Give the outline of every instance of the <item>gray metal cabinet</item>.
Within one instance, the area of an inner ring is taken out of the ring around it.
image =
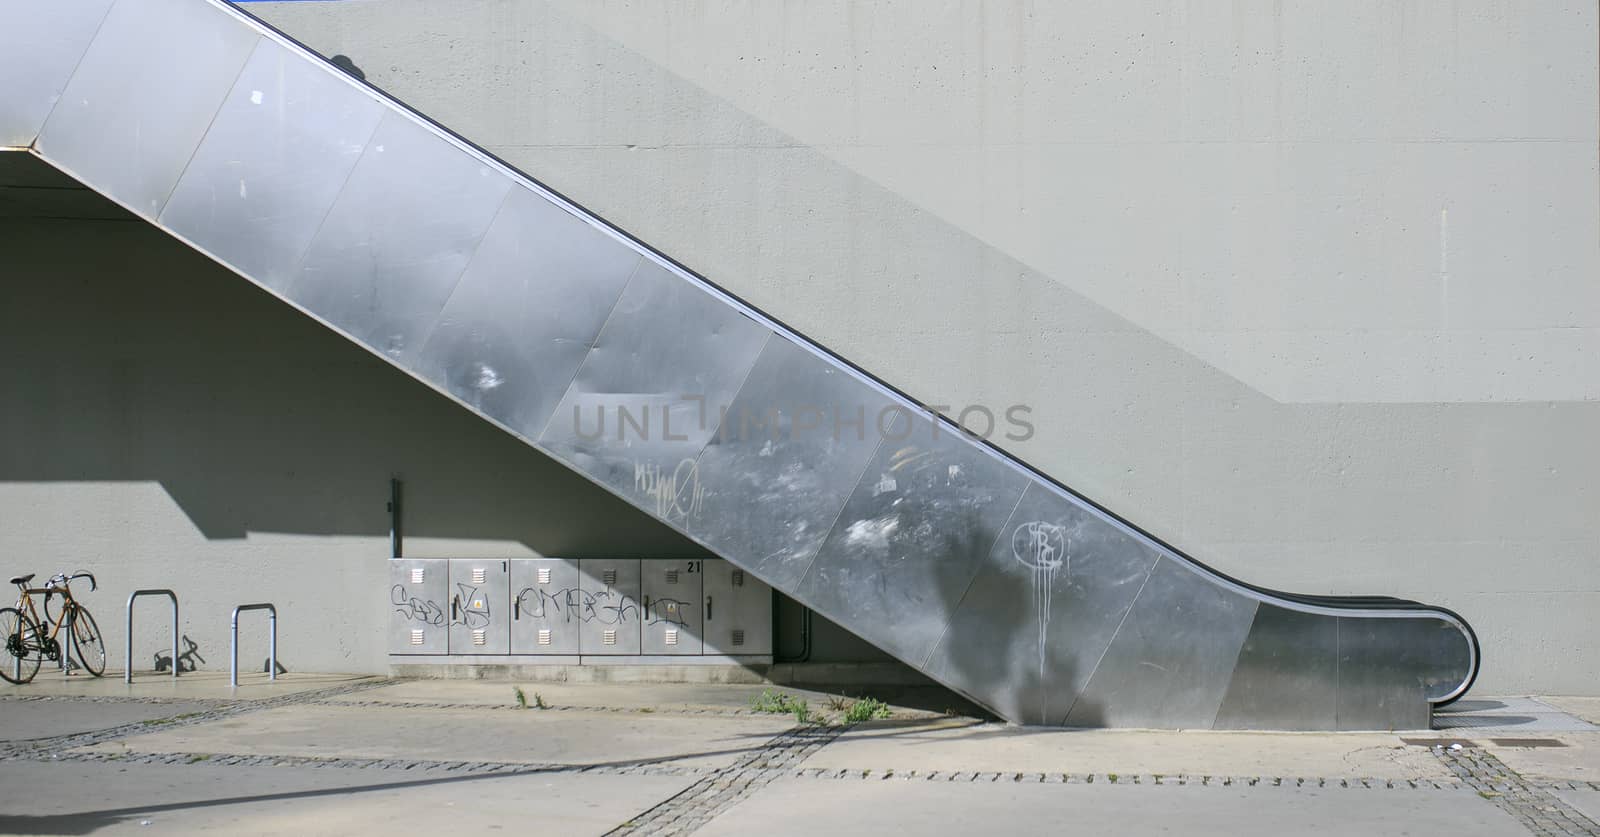
[[[449,653],[454,654],[508,654],[510,650],[510,622],[509,559],[449,559]]]
[[[580,649],[579,639],[582,605],[578,566],[573,562],[560,559],[512,559],[510,573],[512,604],[511,653],[577,655]]]
[[[705,560],[703,568],[704,643],[702,653],[733,655],[770,655],[772,651],[772,592],[769,586],[723,560]]]
[[[642,609],[639,604],[640,584],[640,560],[582,559],[579,563],[579,592],[578,617],[581,624],[579,646],[583,655],[636,655],[640,653]]]
[[[704,561],[698,560],[645,560],[641,563],[643,616],[641,650],[645,655],[698,655],[702,653],[702,582]]]
[[[390,654],[443,654],[447,652],[448,600],[448,562],[441,559],[395,559],[388,562],[390,579],[389,600],[391,608],[388,646]]]

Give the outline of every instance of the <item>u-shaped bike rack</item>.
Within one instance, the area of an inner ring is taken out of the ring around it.
[[[269,679],[275,681],[277,672],[276,651],[276,635],[277,613],[274,605],[270,603],[241,604],[233,609],[230,622],[230,687],[238,687],[238,618],[241,611],[264,610],[269,611],[270,638],[268,667]]]
[[[172,606],[172,676],[175,681],[179,674],[179,602],[176,593],[169,589],[145,589],[134,591],[128,598],[126,607],[125,660],[125,683],[131,684],[133,679],[133,606],[136,599],[141,596],[154,595],[161,595],[169,598]]]

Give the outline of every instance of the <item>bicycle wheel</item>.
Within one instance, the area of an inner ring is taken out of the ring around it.
[[[105,670],[106,652],[103,637],[95,621],[85,607],[79,605],[74,607],[72,630],[77,659],[89,673],[96,677],[102,676]]]
[[[0,678],[15,684],[23,684],[32,680],[40,665],[42,654],[39,650],[38,645],[42,632],[34,621],[15,608],[0,608],[0,640],[4,646],[0,651]]]

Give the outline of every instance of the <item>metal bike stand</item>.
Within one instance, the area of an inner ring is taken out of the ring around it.
[[[70,676],[72,668],[71,655],[75,645],[74,629],[75,615],[71,609],[64,607],[62,631],[66,634],[64,639],[60,644],[58,664],[63,676]]]
[[[144,589],[134,591],[127,600],[126,612],[125,683],[131,684],[133,680],[133,606],[136,599],[141,596],[154,595],[164,595],[172,601],[172,676],[175,681],[178,676],[180,667],[178,654],[179,642],[179,603],[177,595],[171,589]]]
[[[230,622],[230,686],[236,688],[238,684],[238,620],[240,612],[254,610],[268,610],[270,632],[268,669],[270,680],[276,681],[276,628],[277,616],[275,607],[272,603],[241,604],[233,609]]]

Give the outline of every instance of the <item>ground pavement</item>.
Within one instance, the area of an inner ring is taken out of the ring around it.
[[[179,679],[64,676],[46,669],[32,685],[0,687],[0,834],[226,833],[295,835],[421,833],[443,828],[564,834],[806,835],[1111,833],[1401,835],[1600,835],[1600,698],[1509,698],[1468,700],[1429,731],[1321,734],[1055,730],[1012,727],[940,707],[938,693],[909,695],[884,718],[847,725],[848,698],[790,688],[730,685],[504,683],[289,674],[272,683],[259,674],[232,690],[223,675],[197,671]],[[806,703],[804,724],[794,714],[755,711],[766,690]]]

